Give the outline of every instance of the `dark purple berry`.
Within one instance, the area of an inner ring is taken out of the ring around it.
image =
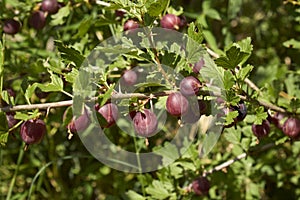
[[[16,94],[14,90],[10,88],[9,88],[7,89],[6,89],[8,94],[10,94],[8,95],[15,98],[16,96]]]
[[[115,14],[117,18],[122,19],[126,13],[125,11],[121,10],[115,10]]]
[[[21,27],[21,23],[13,19],[8,19],[4,21],[4,24],[3,29],[4,33],[8,34],[13,35],[19,32]]]
[[[21,126],[20,131],[20,135],[22,139],[27,145],[32,144],[39,143],[42,139],[46,132],[46,126],[43,120],[39,119],[32,119],[25,121]]]
[[[136,72],[132,70],[126,70],[123,75],[121,79],[121,83],[127,86],[131,86],[135,84],[137,80],[138,77]]]
[[[160,21],[161,27],[163,28],[177,30],[180,28],[181,21],[179,17],[173,14],[166,14]]]
[[[167,99],[166,106],[167,111],[172,115],[175,116],[180,116],[184,114],[188,111],[189,103],[185,96],[183,96],[180,92],[177,92],[170,94]]]
[[[59,4],[58,4],[57,0],[43,0],[42,3],[41,8],[42,10],[51,14],[53,14],[57,12],[59,8]]]
[[[35,29],[39,30],[45,27],[46,23],[46,20],[44,12],[40,11],[36,11],[33,13],[32,14],[29,19],[29,25]]]
[[[285,135],[286,135],[291,138],[297,138],[300,134],[300,120],[297,118],[291,117],[287,119],[284,123],[282,127],[282,129]]]
[[[144,109],[143,112],[138,112],[134,115],[133,120],[134,129],[137,135],[138,135],[142,137],[149,137],[153,136],[156,132],[158,124],[158,121],[156,116],[153,112],[148,109]]]
[[[139,28],[139,26],[138,22],[135,21],[130,19],[131,20],[126,21],[124,25],[124,31],[133,30]]]
[[[7,112],[6,114],[6,118],[8,123],[8,127],[9,129],[15,126],[19,121],[20,120],[15,119],[15,113],[13,112]]]
[[[208,194],[208,192],[210,188],[210,183],[206,177],[200,177],[196,179],[192,182],[192,188],[195,194],[201,196],[199,195],[204,195]]]
[[[277,128],[282,129],[284,121],[283,123],[282,121],[286,116],[285,114],[280,112],[277,112],[272,116],[269,115],[268,118],[269,122],[274,124]]]
[[[97,110],[102,116],[104,119],[105,120],[100,120],[100,123],[101,127],[106,128],[107,128],[115,124],[117,119],[118,119],[118,108],[115,104],[111,103],[108,103],[104,105]]]
[[[255,124],[252,125],[252,131],[255,136],[260,139],[261,138],[266,137],[270,132],[270,124],[268,120],[264,120],[261,125]]]
[[[179,16],[180,20],[179,28],[180,27],[181,28],[187,25],[187,21],[185,16]]]
[[[194,65],[192,69],[194,73],[198,74],[203,66],[204,66],[205,63],[203,58],[201,58],[200,61],[199,61],[196,63]]]
[[[246,103],[241,102],[237,105],[239,106],[235,106],[234,109],[238,111],[239,114],[238,115],[236,119],[238,121],[243,121],[247,114],[247,108],[245,104]]]
[[[88,114],[86,110],[85,109],[84,113],[77,118],[73,117],[72,121],[67,125],[67,127],[71,133],[74,133],[79,132],[84,130],[88,127],[90,123],[90,119]]]
[[[196,78],[192,76],[187,76],[189,77],[185,77],[182,81],[181,79],[180,86],[180,91],[183,95],[188,96],[198,95],[199,89],[201,85],[200,81]]]

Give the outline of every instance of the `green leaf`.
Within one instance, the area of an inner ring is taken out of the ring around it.
[[[300,108],[300,99],[294,98],[292,100],[291,98],[290,105],[290,106],[293,111],[297,111],[298,108]]]
[[[204,10],[204,14],[210,18],[217,20],[221,20],[220,14],[219,14],[217,10],[211,8],[207,10]]]
[[[79,27],[78,28],[78,32],[72,37],[75,39],[83,37],[88,31],[91,25],[94,23],[93,18],[92,16],[91,16],[87,18],[82,20]]]
[[[226,56],[221,56],[221,57],[216,59],[216,61],[215,61],[217,65],[222,67],[226,69],[233,69],[237,66],[248,56],[249,56],[249,53],[243,52],[242,53],[241,49],[235,46],[233,46],[228,50],[226,52]]]
[[[52,15],[51,16],[52,19],[50,23],[51,26],[55,26],[64,24],[65,22],[64,18],[68,16],[69,16],[70,12],[70,8],[69,5],[67,5],[63,7],[59,9],[59,10],[56,14]]]
[[[251,37],[248,37],[244,39],[233,44],[235,46],[239,48],[240,48],[241,51],[247,53],[248,55],[244,57],[242,61],[240,63],[241,66],[245,63],[250,56],[252,52],[253,48],[253,45],[251,43]]]
[[[211,31],[207,30],[203,30],[203,34],[205,39],[211,48],[211,49],[217,53],[221,52],[220,51],[218,48],[218,45],[216,40],[214,36]]]
[[[243,52],[245,52],[251,54],[251,53],[253,49],[253,45],[251,43],[251,39],[252,38],[248,37],[240,41],[237,41],[239,42],[232,44],[237,47]]]
[[[234,106],[238,104],[240,100],[240,97],[236,95],[236,93],[232,90],[228,90],[227,92],[226,90],[226,95],[224,99],[227,101],[225,102],[230,102],[230,104]]]
[[[286,41],[283,43],[283,47],[284,46],[288,48],[300,49],[300,41],[293,39],[291,39]]]
[[[267,119],[268,115],[267,112],[264,111],[264,108],[265,107],[261,106],[257,109],[256,110],[256,117],[254,123],[254,124],[258,124],[258,125],[262,124],[263,121]]]
[[[243,2],[241,1],[243,0],[229,0],[228,5],[228,17],[229,19],[233,19],[233,18],[237,17],[237,13],[241,11],[241,7]]]
[[[72,107],[70,105],[65,111],[63,117],[62,127],[67,127],[67,126],[71,121],[73,117]]]
[[[224,75],[225,71],[223,68],[216,66],[215,62],[212,60],[208,54],[204,54],[203,57],[205,64],[200,71],[200,74],[206,82],[211,84],[213,86],[208,86],[209,90],[213,91],[217,93],[223,90],[224,90]]]
[[[106,103],[109,98],[111,98],[111,96],[115,86],[115,84],[111,84],[110,88],[102,95],[100,96],[102,99],[100,105],[101,106],[102,106]]]
[[[78,95],[74,95],[73,100],[73,104],[72,106],[73,116],[79,117],[78,116],[82,115],[83,105],[84,107],[84,98],[83,100],[82,96]]]
[[[187,31],[188,35],[189,38],[193,39],[196,43],[200,44],[202,43],[204,38],[203,39],[203,34],[201,24],[195,24],[193,21],[192,24],[191,22]]]
[[[278,145],[283,144],[290,139],[288,138],[290,137],[285,136],[281,138],[276,140],[275,143],[275,145]]]
[[[170,173],[170,175],[176,179],[178,179],[183,176],[183,168],[178,166],[174,163],[170,164],[172,165],[169,165],[168,169]],[[174,188],[172,184],[170,185],[166,185],[166,182],[165,184],[165,188],[169,190],[173,190],[173,188]]]
[[[37,83],[37,86],[44,92],[52,92],[63,91],[63,82],[62,80],[58,75],[54,74],[50,71],[49,70],[51,81],[51,82],[47,84],[43,84]]]
[[[170,196],[168,190],[165,189],[163,183],[157,180],[154,180],[150,186],[146,188],[146,190],[147,194],[151,195],[153,198],[158,199],[164,199]]]
[[[0,112],[0,121],[1,119],[0,124],[0,135],[7,133],[9,129],[7,120],[6,115],[6,113],[4,112]],[[2,141],[1,142],[2,144]]]
[[[60,41],[54,41],[55,46],[57,46],[58,50],[61,54],[62,58],[63,58],[67,60],[75,63],[75,65],[79,68],[83,62],[85,58],[81,55],[79,51],[78,51],[72,47],[68,47],[65,45]]]
[[[179,157],[179,153],[177,148],[174,144],[166,143],[165,143],[164,147],[162,147],[155,149],[154,153],[162,156],[163,157],[162,160],[163,164],[169,164],[175,160]]]
[[[225,131],[224,136],[228,142],[235,144],[240,144],[241,136],[241,131],[240,129],[236,129],[233,127],[226,129],[226,133]]]
[[[13,117],[16,119],[25,121],[31,119],[37,118],[41,115],[40,114],[38,110],[37,108],[33,113],[27,114],[20,112],[16,112],[15,116]]]
[[[252,71],[254,67],[253,66],[248,64],[246,67],[244,67],[238,71],[237,76],[239,79],[243,81],[244,79],[245,81],[245,78],[249,76],[250,72]]]
[[[72,71],[66,74],[64,74],[65,80],[70,83],[74,83],[76,79],[76,77],[77,77],[79,73],[77,69],[76,68],[72,68]]]
[[[181,166],[185,169],[190,169],[188,170],[195,171],[196,169],[196,165],[195,167],[194,163],[186,161],[179,161],[174,163],[174,164]]]
[[[146,1],[146,7],[148,11],[148,14],[153,17],[157,17],[158,16],[165,10],[167,5],[168,5],[168,1],[164,0],[154,0],[152,1]]]
[[[241,147],[246,151],[248,151],[250,147],[251,141],[251,139],[249,138],[243,138],[241,141]]]
[[[94,26],[97,27],[105,26],[113,24],[116,24],[117,22],[116,20],[112,20],[107,18],[103,15],[98,16],[95,20],[94,18],[93,21],[92,20]]]
[[[8,90],[3,90],[1,94],[1,99],[7,103],[7,104],[11,105],[15,105],[14,98],[14,97],[9,95],[7,91]]]
[[[27,102],[30,103],[30,99],[34,93],[35,90],[38,85],[38,83],[34,83],[33,85],[29,85],[26,90],[25,93],[25,95],[24,95]]]
[[[253,47],[251,44],[251,39],[252,38],[248,37],[247,38],[240,41],[236,43],[233,43],[225,52],[226,56],[221,56],[220,58],[216,59],[216,64],[226,69],[234,69],[236,66],[241,65],[248,59],[251,54]]]
[[[2,146],[2,147],[6,145],[8,140],[9,132],[1,133],[0,131],[0,146]]]
[[[84,70],[86,69],[80,68],[83,70],[80,70],[78,75],[75,80],[73,86],[73,94],[76,95],[81,96],[81,98],[87,98],[92,97],[95,95],[95,91],[92,85],[92,75],[88,72]]]
[[[223,81],[224,85],[224,89],[227,90],[232,88],[235,83],[234,80],[234,78],[231,72],[229,71],[224,71],[224,79]]]
[[[146,200],[146,198],[132,190],[130,190],[126,192],[125,195],[125,200]]]
[[[226,116],[225,123],[225,125],[229,125],[233,123],[235,118],[237,117],[239,113],[237,112],[239,111],[233,111],[229,112]]]

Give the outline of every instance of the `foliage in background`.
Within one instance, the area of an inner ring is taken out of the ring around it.
[[[118,0],[104,1],[59,1],[65,4],[56,14],[47,16],[47,25],[41,30],[35,30],[28,25],[28,19],[39,1],[25,1],[5,0],[0,3],[1,20],[13,17],[23,23],[20,33],[12,36],[1,33],[0,72],[3,79],[1,100],[14,105],[54,102],[71,99],[74,80],[85,57],[102,41],[123,31],[123,26],[126,20],[134,18],[142,24],[148,26],[159,26],[159,21],[166,12],[185,16],[190,27],[193,21],[205,39],[201,42],[222,57],[215,58],[215,62],[224,72],[227,85],[227,92],[233,92],[232,96],[228,95],[228,103],[235,104],[239,101],[233,97],[241,91],[230,90],[234,84],[241,86],[241,90],[245,91],[250,100],[245,102],[248,108],[248,116],[235,127],[226,129],[211,152],[205,157],[199,159],[198,142],[194,143],[183,156],[167,167],[153,173],[135,174],[119,172],[104,165],[91,156],[82,144],[78,136],[74,135],[72,139],[68,141],[67,122],[62,120],[66,107],[55,108],[47,111],[41,110],[18,111],[17,116],[21,121],[41,115],[47,125],[47,133],[41,144],[31,146],[25,153],[17,128],[8,134],[5,119],[1,120],[0,141],[4,146],[0,150],[0,199],[87,199],[199,199],[189,188],[193,180],[217,166],[246,152],[248,156],[227,167],[207,175],[211,185],[208,195],[201,198],[206,199],[294,199],[300,198],[300,190],[298,186],[300,181],[300,142],[291,140],[272,124],[269,137],[258,141],[251,131],[251,124],[260,122],[267,117],[266,111],[256,100],[269,102],[292,113],[299,113],[300,88],[299,83],[299,57],[300,5],[298,1],[280,1],[222,0],[214,1],[182,0],[166,1],[162,0],[140,1]],[[225,70],[234,68],[240,62],[245,73],[235,77]],[[116,63],[121,70],[134,65],[129,57]],[[113,141],[133,149],[131,141],[111,136]],[[255,91],[244,83],[246,76],[258,86],[259,91]],[[125,9],[127,14],[122,18],[115,16],[115,9]],[[111,71],[106,73],[100,83],[118,80],[109,76]],[[116,126],[106,130],[107,136],[120,131]],[[10,99],[6,91],[11,87],[17,95]],[[38,89],[49,93],[45,98],[38,98]],[[180,31],[192,36],[187,27]],[[171,155],[179,154],[175,150]]]

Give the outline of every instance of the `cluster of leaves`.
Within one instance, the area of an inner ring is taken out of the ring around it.
[[[159,70],[151,68],[147,63],[161,63],[186,76],[192,75],[203,81],[214,80],[201,89],[198,99],[210,101],[214,99],[208,94],[215,94],[223,99],[222,107],[236,107],[243,99],[249,113],[243,121],[236,123],[234,127],[226,128],[221,136],[210,133],[202,134],[183,152],[168,142],[175,132],[173,127],[179,127],[176,117],[169,117],[160,135],[149,139],[149,145],[145,144],[143,139],[134,140],[116,126],[105,129],[105,135],[112,141],[128,150],[145,152],[165,147],[168,151],[160,153],[163,164],[176,160],[171,164],[155,172],[140,174],[135,174],[119,172],[96,161],[86,150],[78,136],[68,140],[67,126],[71,119],[69,107],[67,113],[68,117],[62,119],[66,109],[61,107],[45,109],[17,110],[13,117],[21,122],[42,116],[47,126],[47,133],[41,144],[33,146],[28,152],[24,152],[19,132],[21,123],[9,129],[5,113],[1,112],[0,141],[5,147],[0,150],[1,176],[0,195],[22,199],[29,198],[38,199],[51,198],[70,199],[198,199],[190,184],[200,176],[205,175],[210,183],[210,188],[204,199],[230,199],[283,198],[295,199],[300,196],[299,183],[299,162],[300,146],[298,141],[291,140],[272,124],[269,136],[259,140],[252,133],[251,124],[260,124],[267,119],[269,114],[282,109],[288,115],[295,116],[299,115],[300,95],[298,61],[299,48],[297,27],[299,22],[298,10],[290,4],[284,4],[280,1],[254,3],[249,0],[234,0],[213,2],[206,0],[198,7],[199,2],[184,0],[175,2],[162,0],[142,1],[112,0],[108,2],[100,1],[78,1],[58,1],[64,5],[57,13],[47,17],[48,23],[43,29],[36,30],[26,24],[38,1],[22,3],[15,1],[4,1],[0,3],[0,12],[4,13],[2,19],[13,18],[23,22],[21,31],[13,36],[3,34],[0,45],[1,102],[6,106],[26,105],[52,103],[73,99],[79,103],[91,95],[86,86],[92,81],[99,89],[98,99],[101,107],[109,100],[119,78],[125,70],[138,66],[149,67],[152,73],[146,78],[157,82],[153,83],[140,84],[140,93],[152,93],[171,90],[175,87],[160,76]],[[180,46],[172,46],[173,54],[160,50],[167,47],[160,44],[162,48],[156,53],[151,48],[139,49],[132,43],[142,37],[141,45],[147,45],[144,35],[139,35],[135,38],[124,38],[129,51],[116,45],[108,48],[97,47],[96,53],[92,51],[97,44],[111,36],[118,37],[122,33],[127,20],[133,19],[141,26],[158,27],[160,21],[167,13],[185,17],[189,25],[180,29],[198,44],[187,41],[184,52]],[[97,55],[97,51],[106,53],[109,58],[113,53],[124,55],[113,59],[113,63],[107,64],[104,59],[97,63],[105,67],[93,73],[98,79],[89,79],[90,75],[79,69],[90,54]],[[167,96],[140,102],[138,97],[116,101],[119,105],[139,107],[153,107],[158,110],[164,109]],[[246,152],[248,156],[219,171],[209,173],[214,167]],[[191,64],[197,63],[202,56],[206,65],[195,75]],[[232,124],[239,113],[232,110],[225,118],[225,125]],[[206,46],[217,53],[211,53],[215,58],[211,59],[206,50]],[[123,10],[123,15],[116,15],[115,10]],[[258,87],[248,84],[250,78]],[[15,96],[9,94],[10,88],[15,92]],[[222,90],[214,90],[216,85]],[[212,119],[205,115],[204,120]]]

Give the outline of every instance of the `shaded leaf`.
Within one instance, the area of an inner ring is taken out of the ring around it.
[[[65,45],[60,41],[54,41],[55,46],[57,46],[58,50],[61,54],[62,58],[63,58],[69,61],[74,62],[77,67],[79,68],[83,62],[85,58],[81,55],[79,51],[78,51],[72,47],[69,47]]]
[[[154,0],[152,1],[146,1],[146,7],[148,11],[148,14],[153,17],[157,17],[158,16],[165,10],[167,5],[168,5],[168,1],[164,0]]]

